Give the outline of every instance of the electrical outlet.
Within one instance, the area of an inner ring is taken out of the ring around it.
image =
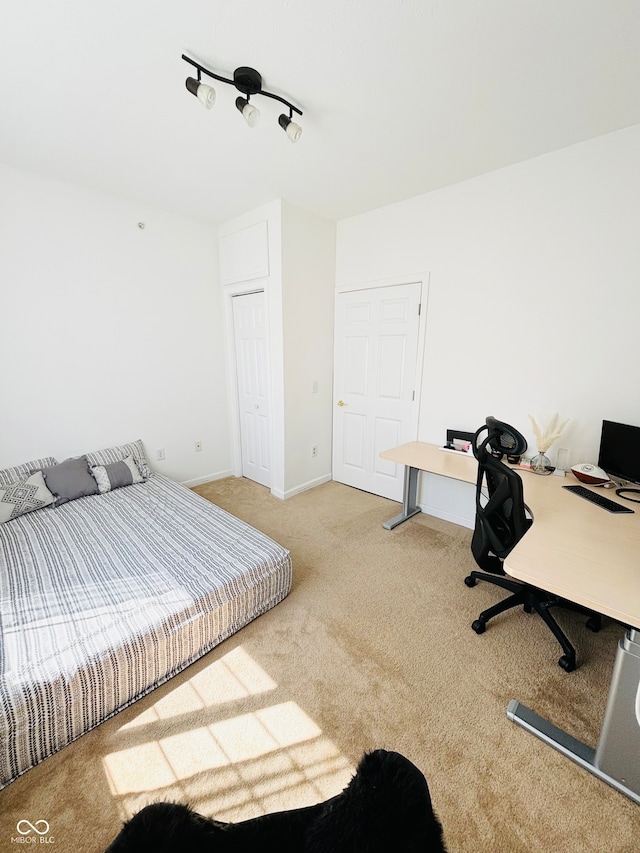
[[[156,459],[157,461],[161,461],[165,460],[165,449],[163,448],[158,448],[156,452]]]
[[[313,457],[317,457],[318,453],[318,445],[313,445],[311,449],[311,456]]]
[[[195,441],[195,451],[198,452],[202,451],[202,442],[200,441]]]

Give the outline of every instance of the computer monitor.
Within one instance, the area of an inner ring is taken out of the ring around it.
[[[598,461],[598,465],[608,474],[619,479],[636,483],[640,483],[640,427],[603,420]]]

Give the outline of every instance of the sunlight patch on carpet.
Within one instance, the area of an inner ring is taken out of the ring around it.
[[[295,701],[285,701],[246,712],[246,699],[274,690],[278,684],[240,647],[192,676],[117,731],[126,739],[124,744],[103,757],[103,770],[124,821],[147,803],[162,800],[186,802],[204,814],[228,821],[237,821],[274,811],[296,808],[324,800],[343,790],[353,774],[355,768]],[[236,701],[243,712],[207,723],[207,716],[211,719],[210,709]],[[173,726],[168,733],[167,721]]]
[[[275,689],[276,684],[241,646],[218,659],[161,698],[150,708],[122,727],[122,731],[190,712],[231,702]]]
[[[322,732],[295,702],[287,702],[252,713],[240,715],[208,726],[186,731],[160,740],[148,742],[106,755],[104,762],[112,792],[119,795],[144,790],[157,790],[177,780],[186,779],[196,774],[228,765],[246,762],[320,736]]]

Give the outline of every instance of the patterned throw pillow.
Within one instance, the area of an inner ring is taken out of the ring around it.
[[[98,491],[102,494],[113,490],[119,488],[142,482],[143,478],[135,462],[131,456],[127,456],[123,460],[104,465],[95,466],[91,468],[91,472],[98,485]]]
[[[152,473],[147,461],[142,440],[138,440],[127,444],[103,449],[103,450],[86,453],[88,462],[91,467],[98,466],[105,466],[117,461],[121,461],[130,455],[135,462],[138,469],[145,481]]]
[[[54,496],[46,486],[41,471],[36,471],[27,478],[0,488],[0,523],[7,522],[24,514],[48,506],[54,502]]]

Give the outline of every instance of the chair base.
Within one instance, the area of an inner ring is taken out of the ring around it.
[[[478,571],[472,571],[465,579],[465,584],[469,587],[475,586],[478,580],[484,580],[509,591],[513,594],[482,612],[472,624],[473,630],[479,634],[484,633],[488,621],[499,614],[522,604],[524,611],[530,613],[534,610],[539,614],[562,647],[563,653],[557,663],[565,672],[572,672],[576,667],[576,650],[549,611],[552,606],[559,605],[588,614],[587,627],[596,633],[601,628],[601,618],[600,614],[559,598],[535,587],[517,582],[501,575],[493,575]]]

